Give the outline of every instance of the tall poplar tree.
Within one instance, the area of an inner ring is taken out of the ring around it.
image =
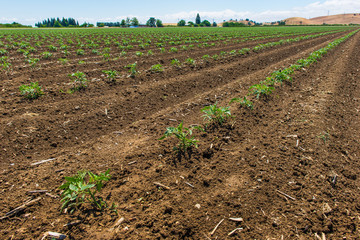
[[[199,13],[198,13],[196,17],[195,23],[198,25],[201,23],[201,19]]]

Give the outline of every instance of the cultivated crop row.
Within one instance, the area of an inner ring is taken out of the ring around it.
[[[205,125],[201,126],[192,125],[187,127],[184,126],[183,122],[174,127],[168,127],[163,136],[158,140],[163,140],[170,137],[177,139],[177,142],[173,149],[179,158],[183,158],[190,159],[193,148],[197,148],[199,140],[194,137],[194,131],[202,132],[211,131],[208,129],[220,128],[231,117],[237,117],[232,115],[228,106],[224,107],[218,106],[216,102],[215,104],[204,107],[201,111],[203,114]],[[291,76],[296,72],[313,64],[329,51],[359,31],[357,30],[330,43],[325,47],[311,53],[307,58],[298,60],[297,62],[289,67],[273,72],[266,80],[254,85],[249,88],[249,92],[247,96],[242,98],[235,98],[231,100],[230,104],[234,102],[239,102],[243,106],[250,109],[253,109],[253,102],[247,99],[247,97],[258,99],[266,99],[272,92],[275,86],[281,86],[284,82],[289,83],[293,82]],[[69,208],[72,212],[80,205],[88,201],[95,207],[101,210],[107,204],[100,198],[94,196],[90,189],[96,185],[91,182],[97,181],[90,178],[89,184],[85,184],[84,176],[88,173],[83,171],[70,178],[65,178],[68,182],[60,187],[64,189],[62,202],[64,200],[63,208]],[[100,179],[101,186],[98,190],[103,186],[101,180],[110,180],[109,171],[104,174],[95,175],[89,171],[90,176],[94,176]],[[75,184],[72,188],[68,186]],[[94,193],[97,191],[95,188]]]
[[[111,82],[115,82],[117,78],[119,78],[123,76],[134,77],[142,72],[158,73],[162,72],[166,69],[172,69],[171,66],[176,69],[188,67],[192,70],[197,65],[206,65],[212,61],[217,61],[223,59],[246,55],[253,53],[258,53],[263,50],[274,47],[304,40],[311,39],[333,34],[333,32],[327,32],[313,35],[309,35],[286,39],[274,42],[262,43],[251,48],[234,49],[230,51],[222,51],[217,54],[211,55],[206,54],[196,59],[190,58],[185,59],[183,62],[174,57],[168,65],[158,64],[151,65],[151,68],[139,70],[139,64],[136,62],[125,65],[126,72],[124,72],[113,70],[102,70],[102,73],[105,74],[105,81]],[[69,73],[69,77],[73,82],[73,86],[68,91],[73,94],[75,91],[84,90],[88,85],[88,81],[84,72],[77,71],[76,73]],[[37,85],[39,83],[32,83],[26,87],[29,89],[33,85],[33,91],[39,94],[33,94],[30,98],[28,94],[22,94],[29,98],[34,99],[44,94],[40,89],[41,87]],[[29,67],[33,69],[38,68],[36,59],[28,58],[27,60],[30,65]],[[5,60],[3,63],[3,68],[6,72],[10,71],[10,67],[4,68],[9,65],[6,61],[6,57],[1,57]],[[66,59],[61,59],[63,60],[62,64],[67,65]],[[25,86],[24,84],[21,88]]]
[[[0,36],[0,56],[7,57],[7,61],[14,65],[21,64],[21,59],[23,56],[25,62],[32,66],[38,62],[52,62],[56,60],[63,63],[72,60],[79,64],[94,61],[90,59],[101,59],[105,61],[130,57],[168,53],[172,54],[181,51],[193,51],[196,49],[203,49],[236,44],[242,42],[264,40],[269,38],[308,34],[314,32],[334,32],[347,30],[344,28],[326,29],[320,28],[310,28],[298,29],[292,32],[285,28],[283,33],[279,33],[279,30],[273,31],[266,29],[258,32],[259,36],[246,37],[247,34],[254,35],[254,33],[244,31],[238,36],[232,36],[222,35],[224,32],[209,34],[207,38],[202,35],[193,37],[190,33],[184,36],[180,33],[178,37],[155,34],[148,36],[145,30],[140,34],[128,36],[126,32],[107,34],[105,37],[101,35],[82,35],[81,31],[68,33],[72,35],[80,34],[79,35],[64,42],[64,38],[67,37],[67,33],[60,32],[56,35],[50,32],[48,36],[45,32],[45,36],[32,38],[37,33],[33,31],[31,37],[26,37],[26,34],[16,33]]]

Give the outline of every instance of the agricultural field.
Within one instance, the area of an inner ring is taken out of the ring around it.
[[[0,30],[0,193],[0,239],[39,239],[53,236],[50,232],[61,233],[69,239],[357,239],[360,235],[360,181],[358,177],[360,146],[360,89],[358,83],[360,76],[360,34],[355,27],[317,26],[313,27],[203,28],[118,29]]]

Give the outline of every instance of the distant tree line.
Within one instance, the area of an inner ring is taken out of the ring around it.
[[[77,21],[73,18],[61,18],[63,19],[57,18],[53,18],[49,19],[44,20],[41,22],[36,23],[35,26],[40,28],[43,27],[80,27],[79,22]],[[84,24],[88,25],[87,23]]]
[[[97,22],[96,25],[98,27],[102,27],[106,26],[111,27],[121,27],[120,22]]]
[[[152,17],[147,21],[146,25],[150,27],[163,27],[163,24],[161,20],[160,19],[156,19],[153,17]]]
[[[223,27],[245,27],[246,25],[244,23],[240,22],[224,22],[223,25]]]
[[[186,21],[182,19],[177,24],[177,26],[182,27],[182,26],[199,27],[209,27],[214,26],[212,27],[217,27],[217,23],[215,22],[214,21],[212,25],[208,20],[203,20],[202,22],[199,14],[200,13],[198,13],[195,19],[195,23],[189,20],[186,26]]]
[[[223,23],[223,27],[239,27],[254,26],[258,26],[262,25],[262,23],[258,23],[254,21],[247,18],[246,20],[245,18],[246,23],[242,22],[238,22],[236,18],[235,22],[231,22],[234,20],[232,19],[230,19],[230,22],[225,22]],[[240,21],[245,21],[242,19],[240,19]]]
[[[140,26],[140,24],[139,20],[135,17],[131,18],[122,19],[120,22],[97,22],[96,25],[98,27],[106,27],[104,26],[111,27],[128,27],[132,26],[137,27],[135,26]],[[161,20],[160,19],[156,19],[153,17],[152,17],[146,22],[146,26],[151,27],[163,27],[163,24]]]
[[[32,28],[32,26],[28,26],[20,24],[21,23],[14,22],[13,23],[9,24],[11,23],[4,24],[0,24],[0,28]]]
[[[106,27],[104,26],[111,27],[126,27],[135,26],[139,26],[139,20],[135,17],[134,16],[131,20],[129,17],[125,19],[123,19],[119,22],[97,22],[96,25],[98,27]]]

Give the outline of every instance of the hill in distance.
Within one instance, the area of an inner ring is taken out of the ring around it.
[[[351,14],[341,14],[326,16],[322,16],[308,19],[299,17],[296,17],[288,18],[282,21],[285,21],[286,25],[313,25],[334,24],[360,24],[360,13],[353,13]]]

